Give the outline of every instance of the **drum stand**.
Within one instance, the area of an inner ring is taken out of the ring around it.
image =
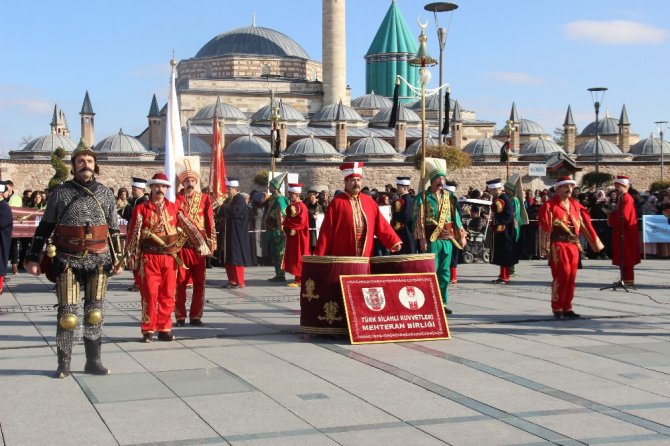
[[[623,272],[624,250],[624,239],[623,216],[623,212],[621,212],[619,217],[620,227],[620,253],[619,261],[620,263],[619,268],[620,276],[618,281],[613,283],[611,286],[607,286],[599,289],[602,290],[612,289],[610,290],[615,291],[619,288],[621,288],[627,292],[631,292],[624,283],[623,278]]]

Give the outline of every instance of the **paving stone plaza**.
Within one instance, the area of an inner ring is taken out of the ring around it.
[[[0,426],[2,443],[9,446],[48,445],[359,445],[666,445],[670,444],[670,284],[667,260],[645,260],[636,270],[637,287],[632,293],[598,289],[618,279],[618,270],[607,261],[587,261],[578,273],[575,309],[583,319],[555,321],[549,308],[550,271],[545,261],[522,262],[512,283],[506,286],[489,284],[498,272],[494,265],[474,264],[459,266],[459,283],[450,290],[450,340],[351,346],[347,339],[305,338],[299,334],[299,290],[267,283],[271,267],[248,268],[246,289],[224,290],[225,276],[223,269],[208,269],[204,328],[175,328],[176,342],[139,343],[140,294],[126,291],[133,279],[128,271],[110,281],[104,331],[102,360],[113,374],[102,377],[83,374],[84,345],[76,345],[72,362],[73,376],[62,380],[52,378],[56,365],[55,342],[55,297],[47,280],[23,274],[11,276],[0,299]]]

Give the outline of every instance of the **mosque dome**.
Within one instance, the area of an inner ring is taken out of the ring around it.
[[[280,117],[280,121],[291,122],[306,122],[305,116],[292,106],[281,101],[278,107]],[[258,124],[264,122],[268,123],[271,121],[272,109],[271,105],[269,104],[259,109],[251,118],[252,124]]]
[[[545,134],[544,129],[537,122],[527,119],[520,119],[520,127],[519,132],[520,136],[539,136]]]
[[[125,134],[120,129],[118,133],[107,137],[98,142],[94,147],[95,152],[99,154],[103,153],[119,155],[127,155],[148,153],[148,151],[142,142],[141,142],[136,138]]]
[[[291,144],[285,151],[284,156],[288,158],[293,157],[322,158],[327,157],[343,157],[329,142],[316,138],[312,135],[310,137],[301,139]]]
[[[598,148],[599,156],[620,156],[624,153],[613,143],[604,139],[600,139]],[[575,153],[581,157],[582,156],[587,157],[591,156],[595,157],[596,152],[595,148],[596,138],[585,141],[576,148]]]
[[[408,108],[401,105],[398,108],[397,117],[397,121],[401,121],[410,124],[417,124],[421,122],[420,118],[415,112]],[[388,127],[388,125],[392,111],[392,107],[388,107],[380,111],[370,120],[369,124],[376,127],[380,126],[384,126]]]
[[[374,91],[372,93],[364,95],[352,100],[351,104],[353,108],[360,109],[376,109],[381,110],[386,108],[390,108],[393,106],[393,102],[389,99],[387,97],[375,94]]]
[[[229,55],[292,57],[304,59],[311,59],[306,51],[294,40],[282,33],[272,29],[253,25],[246,27],[242,27],[220,34],[212,39],[199,50],[195,58],[219,57]]]
[[[471,157],[489,157],[493,156],[498,157],[500,156],[500,150],[503,143],[497,140],[490,138],[482,138],[471,142],[464,147],[463,151],[471,155]]]
[[[240,137],[231,143],[225,148],[224,153],[226,158],[229,156],[253,156],[251,157],[268,156],[271,154],[271,143],[263,139],[252,134],[251,134],[249,135]]]
[[[547,156],[547,157],[556,152],[564,152],[564,150],[557,144],[554,141],[541,139],[537,139],[525,145],[521,148],[520,152],[522,156]]]
[[[404,152],[404,155],[409,156],[413,156],[421,152],[422,144],[422,140],[420,139],[408,146]],[[426,148],[431,148],[438,147],[440,144],[437,138],[428,137],[426,140]]]
[[[52,153],[56,148],[61,147],[68,152],[74,151],[77,145],[74,141],[60,134],[55,133],[51,133],[32,140],[23,148],[17,152],[45,152]]]
[[[358,112],[351,107],[345,105],[341,104],[331,104],[323,107],[313,115],[310,121],[310,125],[329,125],[332,123],[339,121],[345,121],[349,123],[360,123],[365,122]]]
[[[217,103],[210,104],[200,109],[191,119],[192,124],[204,124],[211,125],[214,115],[214,111],[216,107],[218,117],[229,123],[242,121],[246,122],[248,118],[242,111],[232,105],[221,102],[218,102],[218,106]]]
[[[438,111],[440,107],[439,108],[440,95],[444,102],[444,94],[442,91],[441,94],[439,93],[426,98],[425,103],[425,109],[428,111]],[[415,111],[420,112],[421,110],[421,100],[411,103],[410,108]],[[455,98],[450,97],[450,110],[454,110],[456,102]],[[461,104],[461,110],[463,107]]]
[[[598,133],[601,135],[618,135],[619,131],[619,120],[611,117],[607,117],[598,121]],[[597,122],[593,121],[584,128],[580,134],[580,136],[596,136],[596,123]]]
[[[629,153],[641,157],[660,157],[661,153],[661,139],[650,137],[641,140],[631,146]],[[665,158],[670,155],[670,143],[666,141],[663,141],[663,149],[662,151]]]
[[[382,139],[370,136],[354,141],[345,152],[345,157],[370,157],[393,156],[398,155],[398,154],[392,145]]]
[[[189,148],[191,154],[205,155],[207,157],[211,157],[212,148],[210,144],[209,144],[199,137],[192,134],[190,136],[190,148],[189,145],[189,135],[186,133],[182,133],[183,146],[185,154],[189,154]]]

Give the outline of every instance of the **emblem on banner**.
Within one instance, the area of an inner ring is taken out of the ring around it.
[[[383,287],[376,287],[374,288],[363,288],[362,290],[364,297],[364,301],[366,305],[370,310],[375,311],[381,311],[385,307],[386,303]]]
[[[406,286],[401,289],[398,296],[401,303],[405,308],[412,310],[418,310],[424,305],[425,301],[425,297],[422,291],[418,288],[414,286]]]

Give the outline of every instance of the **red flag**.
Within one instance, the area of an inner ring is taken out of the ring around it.
[[[210,172],[210,191],[214,200],[222,200],[227,191],[225,181],[226,176],[225,169],[225,163],[223,154],[223,150],[216,107],[213,120],[213,131],[212,150]]]

